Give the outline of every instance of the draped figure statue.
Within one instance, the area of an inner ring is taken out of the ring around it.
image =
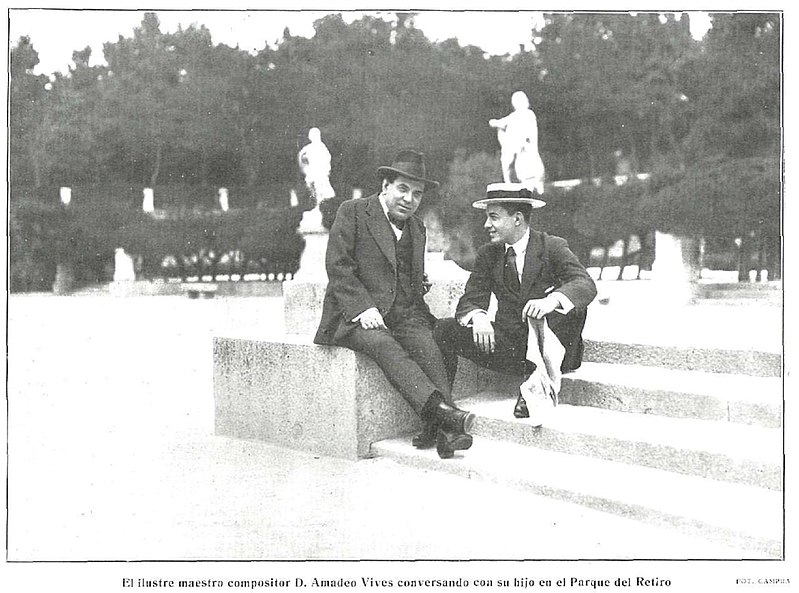
[[[527,95],[522,91],[517,91],[512,96],[511,100],[514,111],[501,119],[489,119],[489,125],[497,130],[498,139],[501,149],[501,163],[503,174],[503,180],[507,182],[521,183],[543,195],[545,171],[543,163],[538,151],[538,132],[537,119],[530,105]]]

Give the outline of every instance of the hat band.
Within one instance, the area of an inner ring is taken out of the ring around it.
[[[392,164],[391,168],[401,171],[405,172],[410,175],[419,177],[423,178],[427,175],[424,167],[420,167],[418,163],[406,162],[396,162]]]
[[[494,190],[486,192],[486,198],[491,199],[505,199],[509,198],[513,199],[524,198],[533,199],[534,195],[530,190],[524,189],[518,189],[516,190]]]

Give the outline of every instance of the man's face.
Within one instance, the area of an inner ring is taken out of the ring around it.
[[[503,243],[512,244],[519,240],[524,233],[521,223],[521,214],[510,214],[504,207],[494,204],[488,204],[486,210],[486,220],[483,227],[488,231],[490,241],[493,243]]]
[[[389,183],[384,180],[383,185],[383,191],[389,216],[392,220],[403,221],[407,220],[418,208],[424,193],[424,183],[412,180],[402,176],[398,176],[393,182]]]

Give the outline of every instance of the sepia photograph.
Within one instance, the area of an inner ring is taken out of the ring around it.
[[[785,309],[786,27],[785,10],[461,8],[197,8],[7,7],[6,554],[1,570],[14,592],[208,588],[236,591],[271,589],[529,589],[722,591],[790,589],[799,579],[789,562],[788,401]]]

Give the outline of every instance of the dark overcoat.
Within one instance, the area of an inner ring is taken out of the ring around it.
[[[319,344],[337,344],[357,325],[352,320],[365,310],[376,307],[385,318],[394,303],[397,287],[396,239],[376,193],[366,198],[351,199],[341,204],[330,232],[326,255],[326,268],[329,281],[325,294],[321,321],[313,342]],[[426,236],[425,228],[419,217],[411,216],[405,223],[405,232],[410,232],[412,248],[411,269],[411,292],[417,308],[432,324],[434,320],[424,299],[424,259]]]

